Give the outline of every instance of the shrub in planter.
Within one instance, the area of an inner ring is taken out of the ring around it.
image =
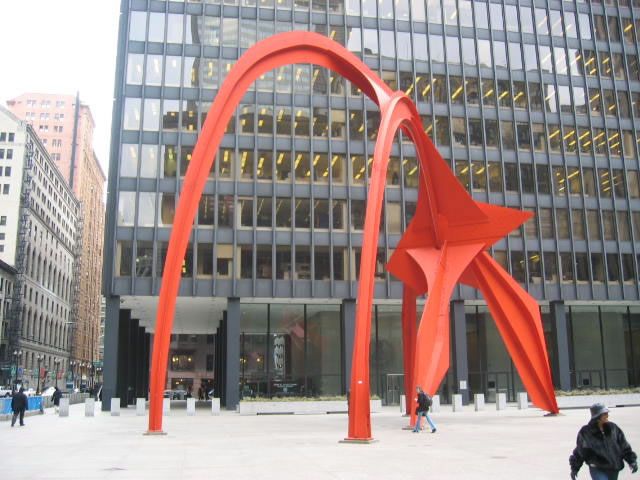
[[[609,389],[608,390],[602,389],[577,389],[568,391],[558,390],[555,391],[555,395],[558,397],[565,396],[577,396],[600,395],[610,395],[629,394],[640,393],[640,387],[635,387],[633,388]]]
[[[346,401],[348,397],[344,396],[330,396],[308,397],[298,397],[290,396],[288,397],[274,397],[272,398],[264,397],[244,398],[240,401],[251,402],[292,402],[329,401]],[[371,400],[378,400],[381,398],[376,395],[371,396]]]

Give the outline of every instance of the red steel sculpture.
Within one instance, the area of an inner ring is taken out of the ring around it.
[[[530,217],[528,213],[474,201],[458,181],[424,132],[416,107],[403,91],[394,92],[365,64],[341,45],[322,35],[310,32],[285,32],[259,42],[242,55],[225,79],[207,116],[187,170],[168,247],[158,306],[151,370],[149,433],[162,433],[162,404],[165,385],[169,344],[183,260],[201,195],[227,125],[242,97],[252,83],[266,72],[288,64],[309,63],[325,67],[347,78],[381,108],[381,118],[370,179],[363,238],[350,390],[350,410],[347,440],[371,441],[369,362],[370,335],[377,243],[389,156],[396,132],[399,128],[414,142],[420,164],[420,178],[416,214],[394,252],[386,268],[404,283],[402,319],[406,392],[413,392],[418,384],[431,395],[435,393],[449,366],[449,300],[455,284],[459,282],[476,288],[482,292],[509,352],[534,405],[551,412],[558,411],[553,389],[538,305],[519,284],[484,251]],[[419,326],[416,331],[416,297],[429,292]],[[409,400],[410,411],[414,411],[415,400]]]

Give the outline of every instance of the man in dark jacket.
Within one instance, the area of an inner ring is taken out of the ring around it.
[[[415,426],[413,430],[414,433],[418,433],[421,428],[421,422],[422,416],[426,416],[426,418],[431,428],[432,433],[436,433],[436,428],[432,420],[429,415],[428,411],[430,406],[432,402],[430,397],[422,390],[421,386],[417,386],[416,389],[418,395],[417,400],[416,414],[417,416]]]
[[[27,397],[24,393],[24,389],[22,386],[19,391],[14,394],[12,398],[11,406],[13,413],[11,427],[14,427],[16,420],[19,414],[20,426],[24,426],[24,415],[26,408],[27,410],[28,401]]]
[[[619,471],[624,468],[623,460],[627,461],[633,473],[637,472],[638,468],[636,455],[632,450],[621,429],[615,424],[608,421],[608,409],[601,403],[596,403],[590,407],[591,419],[589,423],[581,428],[577,437],[577,445],[569,459],[571,470],[571,479],[575,480],[583,462],[589,466],[591,478],[595,480],[617,480]]]

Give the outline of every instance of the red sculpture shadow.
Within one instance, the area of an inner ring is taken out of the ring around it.
[[[369,346],[377,241],[390,151],[395,134],[400,127],[415,143],[421,168],[416,214],[386,267],[404,282],[403,317],[406,392],[413,392],[418,384],[433,396],[449,366],[449,298],[456,283],[461,282],[481,290],[534,405],[551,412],[557,411],[538,307],[535,301],[484,251],[530,216],[526,213],[473,201],[457,180],[422,129],[421,119],[414,105],[403,91],[394,92],[360,60],[339,44],[322,35],[310,32],[286,32],[263,40],[248,50],[229,72],[208,113],[186,174],[169,243],[160,293],[151,366],[149,433],[162,432],[162,406],[170,337],[183,260],[203,189],[227,125],[246,90],[263,73],[287,64],[310,63],[331,69],[350,80],[381,108],[381,119],[370,179],[362,248],[350,390],[350,414],[347,440],[371,440],[369,369]],[[428,291],[429,295],[417,333],[415,328],[416,296]]]

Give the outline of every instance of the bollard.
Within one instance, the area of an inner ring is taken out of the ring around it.
[[[60,398],[59,409],[59,416],[61,417],[65,417],[69,416],[69,398],[63,397],[64,398]]]
[[[136,416],[144,416],[146,412],[146,402],[145,398],[137,398],[136,401]]]
[[[404,395],[400,395],[400,411],[403,416],[406,412],[406,396]]]
[[[463,405],[462,399],[462,395],[460,394],[454,394],[453,397],[453,412],[457,412],[462,411]]]
[[[435,394],[432,398],[432,404],[430,410],[432,412],[436,412],[434,413],[440,412],[440,405],[441,407],[440,400],[440,396]]]
[[[118,398],[111,398],[111,400],[110,411],[112,416],[120,416],[120,399]]]
[[[474,394],[474,401],[475,411],[480,411],[484,410],[485,404],[484,393],[479,393],[481,394]]]
[[[496,396],[496,410],[502,410],[506,409],[506,393],[497,393]]]
[[[85,398],[85,416],[88,417],[93,417],[95,414],[95,399],[91,398],[87,398],[86,400]]]
[[[214,415],[220,415],[220,398],[211,398],[211,414]]]
[[[163,415],[170,415],[171,405],[171,400],[168,398],[164,398],[163,401]]]
[[[195,416],[196,413],[195,408],[195,398],[187,398],[187,416]]]
[[[528,407],[528,397],[526,392],[519,392],[518,395],[518,409],[527,409]]]

